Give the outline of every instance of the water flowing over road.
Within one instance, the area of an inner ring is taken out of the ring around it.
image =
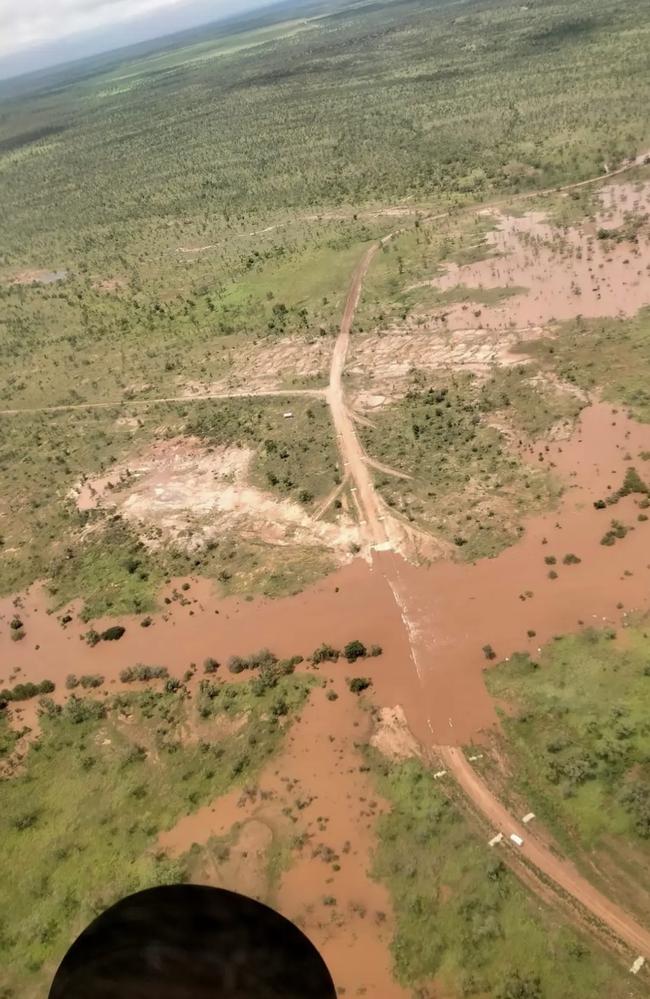
[[[364,280],[374,256],[393,234],[365,251],[353,273],[331,361],[330,380],[326,396],[331,410],[343,467],[342,474],[351,481],[361,528],[360,534],[365,554],[385,577],[398,607],[408,636],[413,664],[420,679],[431,649],[426,642],[426,624],[419,621],[418,606],[399,567],[399,555],[388,558],[373,556],[374,552],[403,550],[405,528],[378,496],[368,464],[346,401],[343,377],[350,341],[352,324],[361,295]],[[460,748],[435,744],[433,739],[429,747],[454,777],[465,794],[496,834],[501,833],[504,843],[500,850],[517,849],[517,861],[522,857],[562,892],[567,894],[636,954],[650,958],[650,933],[633,918],[589,883],[570,862],[564,859],[527,826],[512,816],[475,771]],[[511,847],[509,837],[514,833],[524,842],[520,847]],[[569,186],[566,190],[593,182],[604,177]],[[627,170],[628,166],[609,175]]]

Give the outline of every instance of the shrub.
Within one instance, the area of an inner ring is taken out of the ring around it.
[[[203,665],[205,674],[211,674],[216,672],[219,667],[219,662],[215,659],[211,657],[207,657],[204,661]]]
[[[563,558],[563,564],[568,565],[573,565],[578,564],[582,561],[579,557],[572,553],[567,553]]]
[[[140,622],[140,626],[144,628],[146,628],[150,627],[153,622],[151,616],[147,616],[143,618]]]
[[[324,643],[313,652],[310,658],[312,664],[318,664],[327,661],[336,662],[340,656],[340,652],[328,644]]]
[[[367,677],[355,677],[348,680],[348,687],[352,693],[358,694],[367,689],[372,685],[372,680]]]
[[[557,560],[555,556],[549,555],[551,556],[545,556],[544,562],[548,565],[555,565]]]
[[[10,629],[17,631],[23,629],[23,622],[18,616],[14,616],[10,623]]]
[[[79,682],[82,688],[87,689],[95,689],[103,685],[105,676],[94,674],[81,675]]]
[[[125,627],[118,625],[114,625],[103,631],[100,636],[101,640],[106,641],[115,641],[121,639],[125,632]]]
[[[383,651],[382,647],[380,645],[374,644],[369,647],[368,655],[371,657],[377,657],[381,655]]]
[[[55,691],[55,684],[50,680],[46,679],[38,683],[28,682],[20,683],[12,688],[0,691],[0,699],[4,701],[21,701],[30,699],[36,696],[47,694]]]
[[[66,689],[71,690],[76,688],[79,684],[79,680],[75,674],[70,674],[66,677],[65,684]]]
[[[595,509],[605,509],[607,504],[604,500],[600,499],[593,503]]]
[[[358,640],[353,640],[346,644],[343,651],[346,659],[349,663],[353,663],[359,658],[365,658],[368,653],[364,644]]]
[[[245,660],[241,657],[237,656],[231,656],[228,661],[228,670],[234,674],[238,674],[244,671],[247,667]]]
[[[650,839],[650,783],[637,781],[626,788],[621,797],[621,802],[626,811],[633,816],[637,833],[643,838]]]
[[[124,683],[129,683],[135,681],[147,681],[152,679],[165,678],[169,676],[167,667],[137,664],[134,666],[125,668],[120,672],[119,677],[120,681]]]
[[[330,701],[334,701],[338,699],[338,694],[333,690],[329,690],[326,695],[327,700]]]
[[[558,574],[555,570],[551,570],[548,574],[548,578],[552,580],[554,580],[558,578]]]
[[[101,640],[101,636],[99,634],[95,629],[91,628],[85,633],[83,637],[86,642],[90,647],[94,647]]]
[[[62,715],[73,723],[78,724],[88,720],[100,719],[105,717],[106,712],[105,707],[101,702],[83,698],[79,698],[73,694],[66,702],[62,710]]]
[[[496,658],[496,654],[494,650],[490,644],[487,644],[482,647],[483,654],[488,661],[494,660]]]

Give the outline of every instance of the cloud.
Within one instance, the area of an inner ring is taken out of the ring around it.
[[[188,0],[0,0],[0,56],[12,54],[66,37],[124,23],[154,14],[166,12],[184,5]]]

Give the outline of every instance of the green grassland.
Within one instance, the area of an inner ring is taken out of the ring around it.
[[[615,963],[589,943],[559,915],[534,901],[497,855],[490,852],[468,824],[455,802],[434,781],[431,773],[418,762],[390,763],[373,754],[369,760],[379,791],[392,808],[378,820],[378,845],[372,873],[389,887],[395,911],[396,927],[392,948],[397,979],[407,986],[424,988],[415,995],[429,995],[428,986],[432,981],[449,997],[493,996],[497,999],[543,999],[607,997],[613,999],[646,995],[645,985],[621,974]]]
[[[12,210],[5,251],[24,258],[26,244],[73,240],[79,246],[89,228],[100,226],[112,232],[157,218],[262,212],[342,203],[383,202],[409,197],[461,201],[500,191],[550,185],[600,172],[602,165],[638,151],[648,139],[648,123],[638,94],[648,76],[645,58],[648,24],[644,9],[633,3],[550,3],[528,6],[481,2],[428,4],[421,0],[360,4],[348,8],[320,5],[317,19],[262,34],[254,27],[228,39],[214,59],[194,44],[143,57],[125,52],[112,67],[100,61],[35,81],[35,92],[16,95],[7,85],[1,138],[8,162],[3,168],[3,194]]]
[[[577,635],[559,638],[545,647],[535,662],[521,653],[486,673],[490,693],[514,706],[514,711],[503,717],[504,743],[518,794],[553,831],[562,846],[583,863],[592,878],[598,868],[608,879],[608,890],[647,915],[650,850],[650,678],[648,633],[645,621],[623,630],[617,639],[613,630],[597,631],[589,629]]]
[[[182,687],[176,692],[123,694],[101,701],[70,698],[61,712],[50,705],[42,717],[42,732],[14,776],[1,780],[2,810],[1,906],[3,915],[0,947],[4,996],[41,995],[45,983],[76,934],[99,912],[121,896],[147,886],[180,881],[185,877],[184,861],[171,861],[156,849],[157,836],[184,815],[251,778],[279,745],[284,729],[279,720],[299,711],[311,683],[307,677],[285,676],[272,688],[252,681],[244,684],[210,684],[193,708]],[[214,728],[219,718],[245,719],[245,723],[228,734],[228,727]],[[196,732],[195,742],[184,736],[189,721]]]
[[[544,397],[522,384],[528,372],[515,375],[494,374],[493,379],[482,385],[470,375],[440,376],[435,382],[420,372],[403,398],[372,413],[372,425],[362,425],[359,431],[370,456],[413,478],[407,481],[378,472],[376,482],[388,504],[408,519],[455,544],[460,557],[470,560],[494,555],[520,536],[524,516],[553,504],[558,496],[559,486],[550,475],[525,464],[510,452],[501,432],[487,422],[493,413],[506,411],[508,417],[535,431],[554,421],[558,414],[552,397]]]
[[[4,418],[5,433],[0,446],[0,508],[2,533],[0,551],[0,592],[10,593],[42,578],[47,578],[59,606],[78,596],[86,599],[86,617],[107,613],[145,612],[154,608],[156,591],[167,576],[198,571],[217,579],[225,592],[262,591],[269,595],[293,592],[332,566],[328,555],[317,549],[280,552],[230,534],[191,554],[174,547],[145,548],[132,527],[102,512],[79,512],[68,492],[84,476],[97,474],[137,455],[155,438],[197,434],[209,446],[238,444],[254,450],[251,481],[272,494],[299,502],[309,511],[338,481],[337,456],[328,412],[323,401],[276,398],[264,400],[220,400],[160,406],[21,415]],[[290,421],[281,416],[289,406],[294,415]]]
[[[646,422],[650,421],[650,311],[644,308],[632,319],[602,319],[594,320],[580,319],[561,325],[552,337],[522,345],[521,350],[535,358],[544,368],[551,369],[564,379],[589,392],[597,393],[601,391],[606,400],[629,406],[635,418]]]

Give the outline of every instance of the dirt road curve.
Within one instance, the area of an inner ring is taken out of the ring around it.
[[[641,926],[619,907],[608,899],[587,881],[569,861],[562,860],[535,836],[531,828],[512,818],[506,809],[495,797],[467,760],[462,750],[456,747],[438,747],[436,751],[443,763],[453,774],[467,796],[491,824],[495,832],[502,832],[506,841],[512,832],[518,835],[525,841],[521,848],[512,845],[512,849],[517,850],[540,871],[576,900],[638,955],[650,956],[650,932]],[[494,849],[509,849],[511,844],[501,844]]]

